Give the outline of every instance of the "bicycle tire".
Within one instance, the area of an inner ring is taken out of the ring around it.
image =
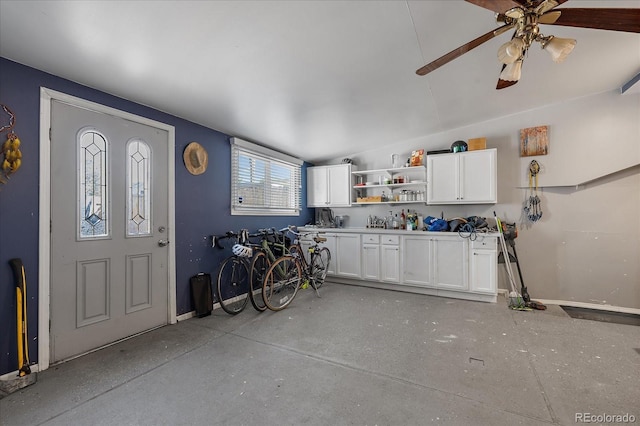
[[[316,288],[320,288],[324,282],[326,278],[330,263],[331,259],[330,251],[327,247],[323,247],[315,252],[312,256],[311,265],[311,272]]]
[[[262,293],[262,289],[265,277],[271,264],[271,263],[267,255],[262,251],[257,251],[252,260],[250,268],[250,281],[251,285],[250,298],[252,305],[257,311],[262,312],[267,309]]]
[[[217,281],[217,290],[218,300],[224,311],[231,315],[235,315],[244,310],[249,298],[249,271],[246,261],[236,256],[231,256],[224,260],[220,268]]]
[[[302,274],[301,268],[297,259],[291,256],[283,256],[275,261],[270,267],[263,283],[262,294],[265,304],[270,310],[279,311],[288,306],[293,300],[300,286]]]

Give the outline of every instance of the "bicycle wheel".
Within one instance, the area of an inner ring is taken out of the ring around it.
[[[266,274],[270,266],[270,262],[268,256],[262,251],[257,251],[251,262],[250,273],[250,281],[251,285],[250,300],[254,308],[260,312],[265,311],[267,308],[262,295],[262,288]]]
[[[262,295],[265,303],[268,308],[274,311],[278,311],[283,309],[290,304],[295,297],[300,285],[302,272],[298,262],[293,256],[285,256],[276,260],[271,266],[268,271],[263,284]]]
[[[224,260],[222,264],[218,275],[217,286],[218,299],[223,310],[229,314],[234,315],[242,311],[245,307],[249,298],[248,294],[250,286],[249,281],[249,271],[246,261],[236,256],[232,256]]]
[[[330,252],[328,248],[324,247],[320,249],[316,249],[316,252],[312,254],[312,258],[311,271],[314,282],[317,290],[325,281],[331,258]]]

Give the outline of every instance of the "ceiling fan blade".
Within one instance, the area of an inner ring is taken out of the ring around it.
[[[496,88],[498,90],[509,87],[519,82],[517,81],[507,81],[500,79],[498,79],[498,82]]]
[[[513,24],[506,24],[479,37],[465,44],[420,68],[415,73],[422,76],[429,73],[475,48],[489,40],[513,27]]]
[[[553,10],[542,15],[538,18],[538,23],[541,24],[554,24],[561,15],[561,11],[557,10]]]
[[[560,11],[562,15],[551,25],[578,27],[627,32],[640,33],[640,9],[626,8],[568,8],[566,9],[556,9],[553,11]]]
[[[542,2],[535,8],[535,12],[539,15],[543,14],[560,5],[561,4],[566,2],[568,0],[546,0]]]
[[[508,10],[515,7],[521,7],[524,5],[521,3],[526,3],[526,1],[508,0],[465,0],[468,2],[492,11],[498,13],[503,13]]]

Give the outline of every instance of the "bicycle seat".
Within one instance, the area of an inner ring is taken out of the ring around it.
[[[327,238],[323,237],[314,237],[314,241],[317,243],[322,243],[327,241]]]

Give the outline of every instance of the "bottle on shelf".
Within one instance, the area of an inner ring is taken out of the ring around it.
[[[392,225],[393,227],[393,229],[399,229],[399,224],[398,217],[397,213],[396,213],[393,219]]]
[[[405,209],[402,209],[400,219],[400,229],[406,229],[406,216],[404,210]]]

